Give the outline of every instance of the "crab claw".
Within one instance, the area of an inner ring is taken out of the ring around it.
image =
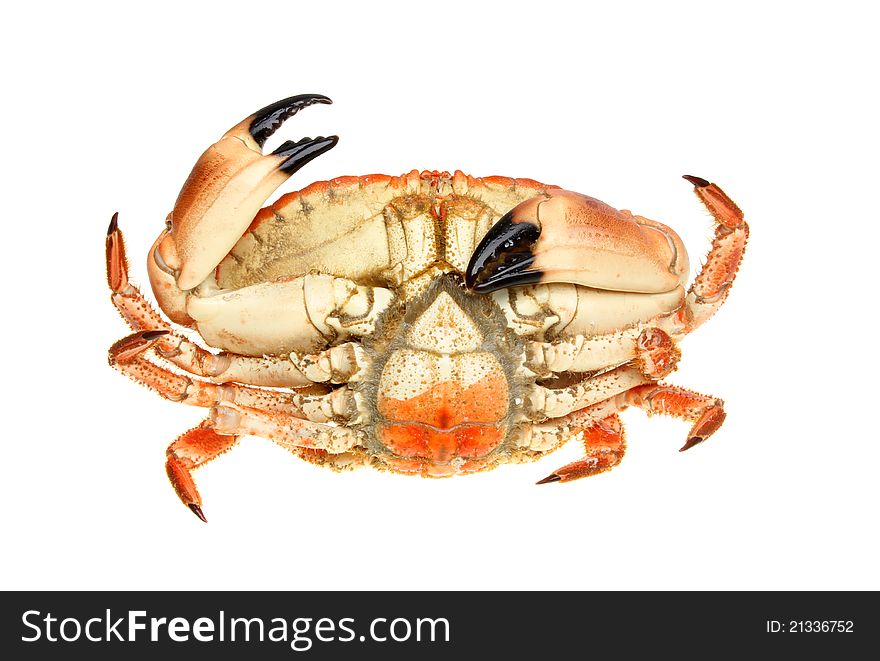
[[[287,141],[270,154],[263,155],[262,146],[282,123],[301,109],[316,103],[330,104],[331,100],[323,95],[308,94],[290,97],[263,108],[233,127],[216,143],[207,149],[197,162],[180,192],[170,217],[172,245],[163,247],[162,257],[166,265],[176,273],[177,288],[185,291],[193,288],[205,279],[241,237],[263,204],[273,191],[305,164],[335,146],[338,140],[336,136],[303,139],[297,142]]]
[[[672,291],[683,284],[688,272],[686,250],[673,231],[660,223],[619,211],[593,198],[560,189],[550,189],[540,196],[524,201],[499,219],[483,238],[473,254],[465,274],[466,285],[475,291],[484,293],[512,286],[554,282],[574,283],[597,289],[621,292],[660,293]]]

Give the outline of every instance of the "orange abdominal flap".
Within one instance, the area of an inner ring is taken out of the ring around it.
[[[388,422],[377,425],[378,438],[389,450],[400,457],[423,458],[436,463],[447,463],[458,457],[469,459],[484,457],[495,449],[504,438],[506,430],[502,422],[509,410],[507,381],[499,367],[491,370],[476,383],[466,386],[455,380],[436,382],[420,394],[405,400],[399,400],[380,394],[378,404],[379,410]]]

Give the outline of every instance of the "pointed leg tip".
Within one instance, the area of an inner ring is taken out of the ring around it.
[[[691,174],[682,175],[682,179],[685,179],[691,183],[698,188],[704,188],[710,185],[708,181],[707,181],[701,177],[696,177]]]
[[[561,481],[562,478],[556,473],[553,473],[548,476],[540,481],[536,482],[536,485],[546,484]]]
[[[710,185],[710,182],[702,178],[696,176],[690,175],[683,175],[683,178],[693,184],[695,187],[700,188],[706,187]]]
[[[142,331],[134,333],[121,339],[112,345],[109,350],[109,356],[111,365],[120,365],[129,363],[136,360],[153,346],[153,342],[158,338],[171,332],[164,329],[162,330]]]
[[[207,523],[207,520],[199,505],[191,502],[188,506],[189,508],[202,522]]]
[[[680,448],[679,452],[683,452],[688,450],[700,443],[704,441],[705,437],[695,436],[690,437],[682,448]]]
[[[147,341],[151,341],[158,338],[170,333],[170,330],[166,329],[160,329],[156,330],[144,331],[141,334],[142,339]]]
[[[107,232],[108,236],[112,235],[118,228],[118,212],[114,212],[109,225]]]

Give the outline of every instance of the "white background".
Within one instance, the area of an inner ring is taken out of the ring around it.
[[[527,3],[436,2],[135,4],[19,3],[4,9],[3,61],[3,372],[0,588],[277,588],[880,589],[877,564],[878,443],[876,287],[878,232],[877,23],[859,3],[735,3],[558,3],[545,0]],[[165,446],[201,418],[201,411],[162,400],[107,367],[106,348],[128,331],[108,301],[104,275],[104,233],[112,211],[119,210],[137,281],[145,282],[145,255],[198,154],[241,118],[271,101],[300,92],[325,92],[336,104],[305,110],[272,140],[337,132],[340,146],[303,170],[282,191],[343,174],[400,173],[419,168],[526,177],[560,185],[669,223],[681,233],[697,267],[709,244],[711,222],[680,175],[693,174],[718,182],[745,210],[753,235],[738,281],[723,311],[684,344],[684,360],[670,382],[724,397],[729,415],[723,429],[705,445],[679,455],[688,428],[683,422],[626,411],[629,451],[622,465],[608,474],[575,483],[537,487],[533,483],[578,454],[573,446],[540,462],[465,478],[432,481],[368,471],[341,476],[305,463],[266,441],[252,438],[196,474],[210,524],[203,525],[178,502],[163,472]]]

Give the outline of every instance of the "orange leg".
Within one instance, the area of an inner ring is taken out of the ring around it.
[[[676,367],[681,354],[674,340],[664,330],[654,327],[642,329],[632,328],[604,335],[585,337],[581,335],[559,339],[549,342],[528,342],[525,349],[525,366],[543,378],[562,372],[589,372],[606,369],[611,366],[633,362],[642,374],[652,380],[658,380],[670,374]]]
[[[324,450],[332,454],[347,452],[357,447],[361,439],[358,432],[343,426],[331,426],[307,421],[289,413],[250,408],[223,403],[212,408],[209,419],[212,427],[218,434],[253,435],[271,440],[288,450],[295,451],[300,448]]]
[[[646,411],[649,415],[657,413],[674,416],[694,423],[685,444],[679,451],[685,451],[705,440],[719,429],[726,416],[722,400],[677,387],[658,384],[648,384],[633,388],[620,396],[626,404],[636,406]]]
[[[613,468],[621,461],[625,450],[623,427],[617,413],[631,405],[640,408],[650,415],[657,413],[674,416],[693,423],[686,442],[680,451],[685,451],[707,439],[720,428],[726,416],[722,400],[677,387],[652,383],[638,386],[604,401],[574,412],[566,416],[549,420],[539,427],[551,426],[544,432],[567,438],[582,431],[586,454],[584,458],[558,469],[537,483],[564,482],[590,476]]]
[[[174,373],[151,362],[143,355],[169,331],[155,330],[138,332],[115,343],[109,351],[110,363],[131,378],[151,388],[167,399],[212,409],[209,418],[197,427],[185,433],[168,447],[166,469],[171,483],[179,497],[200,519],[205,520],[201,507],[201,500],[190,471],[207,462],[232,447],[240,435],[253,434],[268,438],[289,449],[310,448],[337,454],[353,449],[361,439],[355,432],[345,427],[334,427],[302,419],[308,414],[315,416],[320,414],[307,412],[309,398],[296,393],[292,395],[234,384],[221,385],[199,381]],[[331,407],[337,402],[327,399],[323,403]],[[312,397],[312,404],[326,396]]]
[[[625,451],[624,430],[618,415],[614,414],[595,421],[589,426],[583,428],[583,441],[585,452],[585,457],[558,469],[536,484],[543,484],[554,482],[565,482],[587,477],[609,470],[621,462]]]
[[[218,384],[198,380],[171,371],[152,362],[144,354],[170,332],[165,330],[154,330],[135,333],[118,341],[109,349],[109,363],[137,382],[154,390],[166,399],[191,405],[209,408],[224,402],[234,403],[240,406],[278,412],[314,422],[345,421],[357,412],[351,391],[345,386],[327,393],[324,386],[316,386],[312,389],[303,389],[290,393],[252,387],[236,383]]]
[[[245,409],[224,405],[213,408],[208,419],[183,434],[167,448],[166,470],[170,481],[180,500],[201,520],[207,522],[201,507],[202,501],[192,475],[194,469],[210,461],[233,447],[241,435],[256,434],[267,438],[315,463],[328,464],[339,469],[364,463],[363,454],[356,451],[354,444],[357,439],[353,432],[344,428],[329,428],[317,431],[303,425],[303,421],[283,414]]]
[[[181,501],[202,521],[207,522],[201,508],[202,502],[194,481],[191,471],[213,459],[233,447],[239,438],[237,435],[221,435],[213,430],[210,421],[206,420],[196,427],[184,433],[167,448],[166,469],[170,482]]]
[[[695,279],[687,295],[687,309],[689,318],[685,320],[686,326],[685,332],[691,332],[711,317],[724,302],[734,281],[745,250],[749,229],[738,206],[716,185],[698,177],[686,175],[685,179],[694,184],[696,194],[716,220],[715,236],[704,266]]]

